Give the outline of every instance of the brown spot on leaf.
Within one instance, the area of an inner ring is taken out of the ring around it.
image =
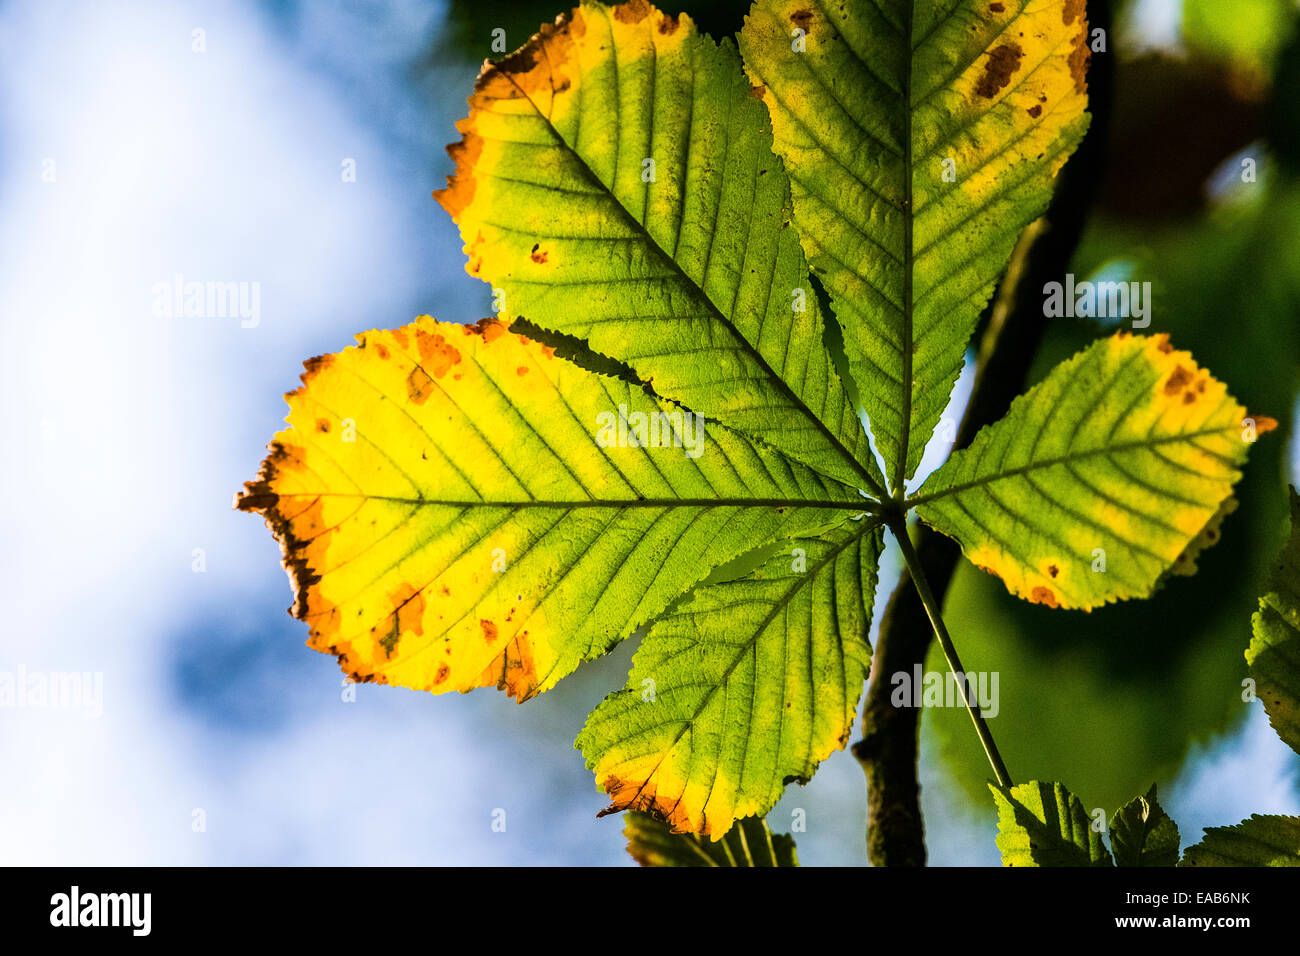
[[[302,362],[305,370],[300,377],[301,382],[305,385],[332,365],[335,359],[335,354],[326,354],[310,358]]]
[[[1052,608],[1057,608],[1059,605],[1056,597],[1053,591],[1049,588],[1042,586],[1038,586],[1033,589],[1030,596],[1031,603],[1043,604]]]
[[[485,343],[490,343],[506,333],[506,326],[499,320],[495,318],[485,318],[472,325],[463,326],[465,333],[481,336]]]
[[[790,14],[790,20],[797,26],[807,32],[808,28],[813,16],[811,9],[802,9]]]
[[[1023,51],[1018,44],[1012,42],[1002,44],[991,51],[983,74],[975,87],[976,95],[990,99],[1009,84],[1011,75],[1019,69]]]
[[[1042,109],[1041,105],[1034,105],[1027,110],[1029,115],[1034,118],[1038,118],[1042,113]]]
[[[508,695],[521,702],[538,694],[538,676],[531,642],[528,638],[528,630],[522,630],[503,645],[501,653],[481,674],[478,683],[483,686],[489,686],[495,682],[498,688],[506,691]]]
[[[423,624],[425,608],[424,590],[415,588],[410,582],[404,582],[391,593],[390,598],[394,604],[394,616],[403,629],[409,630],[418,635],[423,634]]]
[[[749,94],[752,98],[761,100],[764,98],[766,91],[766,87],[760,84],[751,87]]]
[[[989,4],[989,11],[993,13],[1001,13],[1005,11],[1005,8],[1003,4],[999,2],[994,2]]]
[[[390,357],[390,352],[383,344],[375,344],[375,352],[381,360],[388,360]]]
[[[653,7],[645,0],[628,0],[628,2],[613,8],[614,18],[620,22],[630,24],[638,23],[651,13]]]
[[[533,262],[539,264],[543,264],[547,262],[548,258],[548,252],[544,250],[540,250],[540,244],[535,244],[531,250],[530,257]]]
[[[423,368],[417,365],[412,369],[407,378],[408,398],[417,405],[421,405],[425,403],[432,391],[433,379],[425,372]]]
[[[1164,386],[1164,394],[1168,396],[1172,396],[1178,393],[1192,381],[1193,377],[1191,373],[1179,364],[1170,375]]]
[[[676,32],[680,25],[679,16],[675,15],[662,14],[658,27],[658,32],[662,35],[671,35]]]
[[[1065,0],[1062,13],[1064,25],[1069,25],[1077,19],[1082,19],[1086,13],[1086,0]]]
[[[434,682],[435,686],[444,682],[450,674],[450,667],[444,663],[439,666]]]
[[[481,619],[480,626],[484,635],[485,643],[492,644],[497,640],[498,634],[498,629],[495,623],[485,619]]]
[[[1048,568],[1048,573],[1050,577],[1055,578],[1059,575],[1059,567],[1054,564],[1050,564]]]
[[[422,362],[432,373],[435,378],[440,378],[461,361],[461,354],[454,346],[450,345],[440,333],[431,333],[422,328],[417,328],[416,333],[418,351]]]
[[[526,366],[519,366],[517,369],[517,375],[521,377],[525,375],[529,372],[529,368]]]
[[[1087,42],[1087,23],[1083,22],[1084,28],[1076,38],[1068,60],[1069,69],[1074,81],[1075,92],[1084,93],[1087,88],[1086,76],[1090,61],[1091,51]]]

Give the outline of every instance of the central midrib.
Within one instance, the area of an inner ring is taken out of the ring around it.
[[[277,495],[282,499],[328,498],[360,499],[426,507],[491,508],[539,508],[562,509],[609,508],[733,507],[792,507],[821,508],[875,513],[877,503],[865,498],[857,501],[780,498],[690,498],[586,499],[570,501],[556,501],[532,499],[500,500],[471,499],[467,500],[433,499],[415,497],[372,495],[356,492],[297,492]]]
[[[1082,450],[1048,459],[1033,461],[985,477],[959,483],[950,487],[908,499],[907,504],[909,509],[972,489],[1023,475],[1035,471],[1084,460],[1099,456],[1107,456],[1127,451],[1147,449],[1172,443],[1190,442],[1194,439],[1218,435],[1236,430],[1236,426],[1218,426],[1151,439],[1142,439]],[[1207,449],[1200,449],[1205,453],[1214,454]]]
[[[912,190],[913,156],[911,95],[914,51],[912,47],[913,22],[915,13],[915,3],[911,3],[907,12],[904,38],[908,56],[901,84],[901,98],[903,113],[903,240],[902,343],[901,408],[899,446],[891,487],[894,497],[899,500],[904,496],[909,452],[913,381],[913,271],[914,267]]]

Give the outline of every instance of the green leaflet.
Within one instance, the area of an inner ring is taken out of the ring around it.
[[[1293,487],[1290,491],[1291,525],[1290,536],[1269,579],[1267,592],[1260,598],[1259,609],[1252,617],[1253,636],[1245,655],[1252,675],[1256,679],[1258,697],[1263,701],[1271,723],[1278,734],[1292,749],[1300,753],[1300,497]]]
[[[825,0],[758,0],[740,38],[745,64],[771,114],[777,150],[791,175],[796,222],[810,262],[824,281],[845,334],[846,350],[895,494],[913,473],[959,374],[967,342],[1023,227],[1046,210],[1055,175],[1087,130],[1085,70],[1089,58],[1083,0],[863,0],[851,4]]]
[[[1194,571],[1194,554],[1217,536],[1217,520],[1232,507],[1229,497],[1254,436],[1276,426],[1270,419],[1253,418],[1187,353],[1174,350],[1164,335],[1140,337],[1122,333],[1097,342],[1053,370],[1045,380],[1014,401],[1005,418],[978,433],[970,447],[957,452],[928,478],[914,500],[921,519],[958,541],[973,564],[1000,576],[1012,593],[1049,606],[1089,609],[1113,600],[1147,596],[1167,571]]]
[[[1111,864],[1111,857],[1104,845],[1100,833],[1093,830],[1089,816],[1080,800],[1059,783],[1033,781],[1006,789],[990,784],[998,810],[999,824],[997,843],[1005,867],[1079,866],[1106,866]]]
[[[1300,866],[1300,817],[1256,814],[1234,826],[1206,828],[1201,842],[1187,849],[1179,866],[1250,866],[1293,867]]]
[[[624,363],[661,395],[766,442],[810,466],[879,495],[883,483],[863,429],[823,342],[824,324],[792,224],[788,181],[772,147],[763,106],[752,97],[734,48],[697,34],[688,17],[667,17],[640,0],[612,8],[586,2],[499,64],[485,66],[460,127],[464,139],[449,150],[458,162],[455,173],[436,197],[459,224],[469,259],[467,270],[503,292],[499,315],[583,339],[597,352]]]
[[[864,518],[815,538],[797,539],[748,578],[698,587],[687,601],[659,620],[650,630],[636,653],[626,689],[609,696],[593,712],[576,742],[612,803],[606,812],[639,808],[653,813],[676,829],[721,838],[738,818],[765,814],[778,800],[786,781],[810,779],[819,762],[846,744],[870,661],[868,633],[882,534],[876,523]]]
[[[1110,840],[1116,864],[1122,867],[1163,867],[1176,865],[1179,858],[1180,835],[1177,826],[1157,802],[1156,788],[1154,783],[1145,796],[1136,797],[1117,811],[1110,820]]]
[[[788,834],[773,834],[761,817],[748,817],[737,822],[722,839],[715,842],[702,840],[693,834],[676,834],[664,823],[645,813],[633,811],[627,814],[624,834],[628,841],[628,853],[642,866],[665,867],[797,867],[798,863],[794,840]]]

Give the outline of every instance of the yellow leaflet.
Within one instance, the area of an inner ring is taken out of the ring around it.
[[[351,677],[440,692],[495,685],[522,699],[540,692],[653,617],[713,568],[762,543],[793,533],[813,533],[862,509],[858,493],[764,450],[655,398],[629,381],[587,371],[490,319],[468,327],[425,318],[401,329],[360,334],[357,346],[307,362],[302,387],[289,394],[288,428],[276,435],[259,479],[248,484],[237,507],[263,513],[280,542],[297,595],[292,613],[311,624],[309,646],[335,655]],[[646,430],[634,441],[611,424],[620,418]]]
[[[258,481],[249,484],[237,503],[242,510],[263,512],[280,542],[297,597],[292,613],[311,624],[309,647],[337,655],[344,670],[354,678],[441,692],[500,684],[525,697],[555,660],[544,611],[534,608],[527,615],[491,589],[493,553],[518,554],[527,544],[527,528],[508,525],[484,540],[471,559],[457,559],[456,545],[466,543],[452,519],[464,506],[421,503],[427,493],[472,502],[480,495],[440,452],[458,443],[479,452],[479,478],[497,482],[505,497],[519,494],[520,480],[491,452],[494,428],[484,421],[484,430],[464,429],[467,420],[483,420],[474,410],[491,375],[518,379],[517,397],[551,390],[539,364],[551,360],[543,348],[515,345],[499,323],[464,326],[435,323],[426,319],[403,329],[359,335],[359,346],[307,362],[302,387],[288,394],[290,427],[276,435]],[[406,440],[421,434],[423,448],[382,448],[374,432]],[[440,548],[429,545],[423,512],[441,524]],[[435,476],[422,476],[415,466],[436,463],[444,468]],[[393,460],[403,449],[411,452],[412,461]],[[505,339],[490,355],[487,344]]]
[[[1222,516],[1233,509],[1231,491],[1254,437],[1277,427],[1272,419],[1252,417],[1188,352],[1175,350],[1165,335],[1143,337],[1122,333],[1098,342],[1056,368],[1044,381],[1013,403],[1005,419],[981,431],[969,449],[957,452],[927,480],[915,499],[921,518],[957,540],[972,563],[1002,578],[1011,593],[1048,606],[1089,609],[1113,600],[1147,596],[1167,573],[1188,573],[1198,552],[1215,541]]]

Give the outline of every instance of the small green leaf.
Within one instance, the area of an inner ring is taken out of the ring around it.
[[[665,867],[795,867],[799,865],[793,838],[787,834],[773,834],[761,817],[749,817],[739,821],[720,841],[712,842],[692,834],[676,834],[664,823],[648,814],[635,811],[628,813],[624,833],[628,841],[628,853],[642,866]]]
[[[1264,815],[1253,815],[1236,826],[1205,828],[1203,842],[1188,848],[1179,866],[1250,866],[1293,867],[1300,866],[1300,816]]]
[[[1145,796],[1135,797],[1113,815],[1110,822],[1111,838],[1116,864],[1122,867],[1159,867],[1176,865],[1179,857],[1180,836],[1177,826],[1158,804],[1156,788],[1154,783]]]
[[[1099,833],[1093,830],[1089,816],[1080,800],[1059,783],[1034,781],[1007,789],[990,783],[999,812],[998,844],[1004,867],[1091,866],[1108,866],[1112,861]]]
[[[1260,608],[1252,617],[1254,635],[1246,652],[1246,659],[1256,683],[1256,694],[1263,702],[1272,725],[1284,742],[1300,754],[1300,496],[1293,487],[1290,491],[1291,523],[1290,536],[1269,579],[1267,592],[1259,599]]]

